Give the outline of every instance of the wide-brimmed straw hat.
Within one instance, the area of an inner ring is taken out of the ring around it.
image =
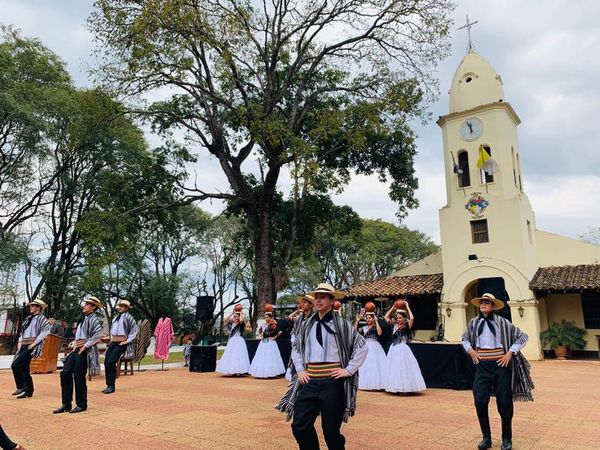
[[[43,300],[39,299],[35,299],[28,304],[28,306],[39,306],[43,309],[47,308],[48,306]]]
[[[314,291],[307,293],[315,298],[317,293],[323,293],[328,294],[337,300],[341,299],[345,297],[345,292],[337,291],[331,284],[327,283],[320,283]]]
[[[117,306],[125,306],[129,309],[131,308],[131,304],[128,300],[124,299],[120,299],[117,304]]]
[[[315,299],[311,294],[306,294],[302,296],[298,296],[297,299],[298,303],[299,303],[303,300],[305,300],[314,305]]]
[[[100,300],[97,298],[93,296],[89,296],[82,301],[85,303],[91,304],[94,306],[99,309],[101,309],[103,306]]]
[[[489,293],[485,293],[480,297],[472,298],[471,303],[479,308],[481,301],[485,300],[490,301],[494,304],[494,310],[498,310],[503,309],[505,305],[503,301],[495,298],[495,296]]]

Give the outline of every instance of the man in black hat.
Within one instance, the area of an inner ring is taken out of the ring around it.
[[[358,381],[358,370],[366,358],[368,350],[365,339],[357,333],[352,324],[333,312],[334,300],[343,298],[344,293],[337,291],[330,284],[322,283],[310,294],[314,299],[314,304],[317,314],[312,315],[299,326],[292,352],[292,357],[297,374],[288,391],[276,409],[288,414],[288,419],[293,418],[292,430],[300,449],[307,450],[319,449],[319,443],[314,423],[320,413],[324,437],[329,449],[340,450],[345,449],[345,439],[340,430],[342,422],[347,422],[355,412]]]
[[[476,366],[476,372],[473,388],[475,406],[483,438],[478,446],[478,450],[484,450],[492,446],[492,441],[488,409],[490,395],[493,388],[496,398],[497,408],[502,420],[502,450],[512,450],[512,432],[513,398],[523,401],[533,400],[531,393],[533,386],[529,373],[529,365],[520,352],[528,340],[528,336],[506,319],[493,312],[504,308],[504,302],[495,298],[492,294],[486,293],[481,297],[472,299],[472,303],[480,309],[479,315],[471,320],[462,338],[462,344]]]

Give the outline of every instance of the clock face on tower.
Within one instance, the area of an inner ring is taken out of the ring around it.
[[[483,129],[483,125],[480,119],[476,118],[470,118],[465,120],[462,124],[460,128],[460,135],[463,140],[468,141],[472,141],[480,137],[482,133]]]

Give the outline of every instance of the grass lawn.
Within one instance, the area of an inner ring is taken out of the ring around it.
[[[169,358],[164,363],[180,363],[184,361],[183,352],[169,353]],[[147,354],[141,361],[141,365],[154,364],[159,364],[160,360],[155,360],[152,354]],[[223,355],[223,350],[217,350],[217,360]]]

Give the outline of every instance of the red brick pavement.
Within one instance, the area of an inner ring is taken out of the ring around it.
[[[0,418],[9,435],[29,449],[165,449],[296,449],[289,425],[273,407],[287,386],[284,380],[257,380],[249,377],[227,378],[212,374],[190,373],[182,369],[173,369],[165,372],[149,371],[119,378],[116,393],[107,397],[99,392],[104,386],[101,378],[89,383],[89,411],[78,415],[54,415],[50,412],[61,403],[58,374],[35,375],[36,391],[34,398],[19,400],[9,395],[14,388],[10,371],[0,371]],[[342,429],[348,440],[347,449],[405,448],[410,449],[474,449],[480,438],[470,392],[431,389],[420,395],[396,396],[378,392],[359,392],[357,415]],[[514,449],[600,449],[600,362],[560,361],[533,362],[533,374],[536,385],[535,402],[515,404]],[[495,445],[499,449],[500,424],[493,400],[490,405]]]

